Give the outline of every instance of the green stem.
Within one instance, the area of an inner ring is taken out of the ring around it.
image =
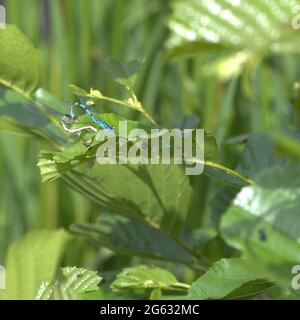
[[[125,101],[123,101],[105,96],[102,95],[101,97],[97,96],[93,96],[93,98],[97,98],[97,99],[106,101],[121,105],[129,107],[134,109],[140,112],[153,124],[157,127],[159,127],[155,120],[151,117],[151,115],[147,113],[147,111],[143,108],[137,108],[136,106]]]
[[[202,163],[205,165],[221,170],[232,176],[237,178],[249,185],[254,183],[255,182],[251,179],[242,175],[235,171],[231,169],[220,164],[209,161],[200,161],[196,159],[194,159],[195,163]]]
[[[31,100],[31,98],[30,94],[26,92],[20,88],[14,85],[9,81],[2,79],[0,79],[0,84],[1,84],[6,87],[18,93],[24,97],[25,99],[30,100]]]
[[[175,289],[175,288],[178,289],[182,289],[186,290],[190,289],[191,286],[189,284],[178,282],[179,283],[175,283],[177,284],[175,285],[170,286]]]

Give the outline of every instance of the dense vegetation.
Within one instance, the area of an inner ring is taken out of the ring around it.
[[[125,0],[30,0],[24,1],[5,0],[8,26],[0,31],[0,143],[1,147],[0,242],[0,263],[6,267],[6,289],[0,290],[0,299],[247,299],[253,298],[294,299],[298,297],[295,265],[300,264],[300,145],[299,141],[300,109],[300,37],[297,28],[298,0],[209,0],[203,1]],[[117,128],[120,119],[127,119],[131,128],[205,128],[205,172],[198,176],[186,176],[182,165],[99,165],[95,160],[95,153],[99,143],[91,132],[76,139],[61,127],[61,116],[68,111],[68,101],[76,101],[79,96],[87,96],[94,101],[97,115]]]

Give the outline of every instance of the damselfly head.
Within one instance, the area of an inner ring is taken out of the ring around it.
[[[69,124],[77,122],[78,118],[77,116],[73,116],[69,114],[64,114],[63,118],[62,119],[63,122],[66,123],[71,123]]]

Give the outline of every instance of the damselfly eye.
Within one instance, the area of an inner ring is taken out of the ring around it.
[[[66,123],[72,123],[73,121],[73,117],[72,116],[68,114],[64,114],[63,119],[62,120]]]
[[[72,123],[77,122],[78,118],[77,116],[72,116],[68,114],[64,114],[63,118],[62,120],[66,123]]]

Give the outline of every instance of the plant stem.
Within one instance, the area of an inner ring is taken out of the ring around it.
[[[239,179],[247,184],[253,184],[254,182],[253,180],[249,178],[244,176],[233,170],[220,164],[209,161],[204,161],[204,164],[209,166],[223,171],[230,175],[235,177]]]
[[[153,124],[157,127],[159,127],[157,123],[152,117],[151,115],[147,113],[147,111],[143,108],[139,108],[137,107],[133,104],[131,104],[128,102],[120,100],[105,96],[102,95],[101,97],[99,96],[93,96],[93,98],[97,98],[97,99],[106,101],[121,105],[129,107],[134,109],[140,112]]]

